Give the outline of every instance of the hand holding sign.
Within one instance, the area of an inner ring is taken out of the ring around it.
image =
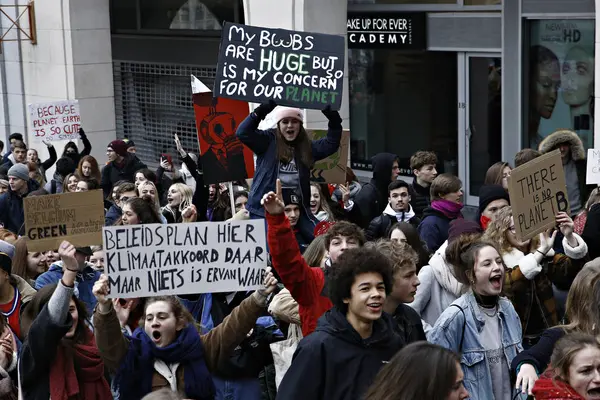
[[[574,230],[574,223],[572,219],[571,219],[569,215],[563,212],[559,212],[556,216],[556,222],[561,232],[565,237],[569,237],[573,234]]]
[[[276,102],[272,100],[271,100],[267,103],[265,103],[260,105],[253,111],[254,113],[261,121],[265,119],[267,115],[273,111],[277,106]]]
[[[553,229],[549,229],[539,234],[540,244],[538,251],[545,255],[553,248],[557,233],[557,231]]]
[[[332,110],[330,105],[329,105],[323,110],[322,111],[323,115],[328,119],[330,128],[331,127],[337,127],[341,128],[342,120],[341,116],[340,116],[338,111]]]
[[[276,185],[276,192],[270,192],[264,195],[261,201],[261,203],[267,212],[272,215],[278,215],[284,213],[285,205],[283,201],[281,181],[277,178]]]

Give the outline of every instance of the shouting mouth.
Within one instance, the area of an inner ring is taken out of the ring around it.
[[[382,310],[382,303],[376,302],[371,303],[367,304],[367,306],[370,312],[375,313],[380,313]]]
[[[589,389],[587,392],[588,396],[588,399],[600,399],[600,387],[596,387],[596,388]]]
[[[495,275],[490,278],[490,283],[491,283],[493,288],[499,290],[501,289],[502,285],[502,275],[500,274],[496,275]]]
[[[156,330],[152,332],[152,341],[156,344],[158,344],[160,341],[162,334],[158,331]]]

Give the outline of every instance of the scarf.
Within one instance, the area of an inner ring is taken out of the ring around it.
[[[193,324],[189,323],[178,335],[174,342],[164,348],[157,348],[141,326],[136,329],[130,338],[130,345],[127,353],[115,377],[115,383],[118,388],[122,399],[139,399],[152,391],[152,379],[155,372],[154,367],[154,360],[159,359],[168,364],[180,363],[179,368],[184,368],[185,397],[201,400],[213,399],[215,390],[211,375],[205,362],[203,345],[198,332]]]
[[[486,230],[488,226],[488,225],[491,221],[491,219],[490,218],[483,215],[481,215],[480,220],[480,225],[482,226],[483,230]]]
[[[463,204],[449,201],[444,199],[439,200],[435,200],[431,202],[431,208],[444,214],[447,218],[451,219],[455,219],[461,217],[461,211],[463,207]]]
[[[54,361],[50,370],[50,398],[53,400],[69,400],[73,399],[98,400],[107,400],[112,399],[112,394],[109,385],[104,376],[104,365],[97,347],[92,333],[88,331],[86,335],[86,342],[83,344],[75,344],[72,348],[72,355],[69,355],[63,345],[59,345]],[[78,365],[78,371],[76,374],[74,364]]]
[[[583,400],[583,398],[573,390],[571,386],[561,381],[552,378],[552,374],[547,371],[535,382],[532,392],[536,400],[566,400],[566,399]]]

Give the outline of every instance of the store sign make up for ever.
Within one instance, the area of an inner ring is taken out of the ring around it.
[[[352,49],[360,49],[383,48],[397,49],[424,50],[427,48],[427,34],[426,24],[427,20],[426,13],[370,13],[352,12],[348,14],[347,25],[348,47]]]

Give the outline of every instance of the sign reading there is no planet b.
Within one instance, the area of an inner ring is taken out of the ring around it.
[[[272,100],[281,105],[312,109],[323,109],[328,106],[337,111],[341,108],[345,59],[345,41],[342,36],[256,27],[226,22],[223,27],[214,92],[216,97],[232,98],[257,103],[266,103]]]

